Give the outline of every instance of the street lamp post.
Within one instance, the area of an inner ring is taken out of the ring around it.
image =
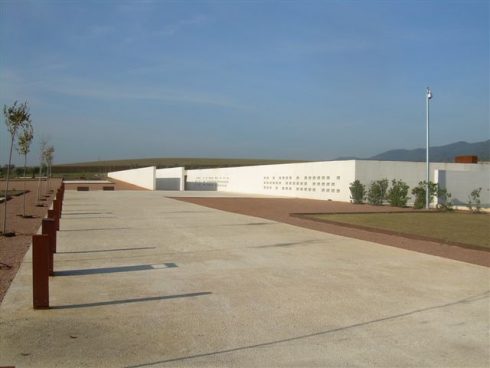
[[[429,209],[429,197],[430,199],[429,190],[429,180],[430,170],[429,165],[430,167],[429,158],[429,101],[432,97],[432,93],[429,87],[427,87],[426,92],[426,209]]]

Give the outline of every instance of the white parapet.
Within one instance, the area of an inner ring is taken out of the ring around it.
[[[109,172],[107,176],[110,178],[131,184],[143,188],[151,190],[155,190],[156,186],[156,174],[155,176],[156,169],[155,165],[150,167],[112,172]]]

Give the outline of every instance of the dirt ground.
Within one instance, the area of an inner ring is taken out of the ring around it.
[[[340,202],[302,199],[264,198],[214,198],[176,197],[175,199],[226,211],[264,218],[293,225],[353,238],[370,241],[382,244],[465,262],[490,267],[490,252],[482,250],[465,248],[458,246],[439,242],[420,239],[409,238],[396,233],[392,234],[365,230],[353,227],[295,217],[290,215],[297,213],[341,213],[401,211],[406,211],[411,209],[405,209],[382,206],[358,205]]]
[[[26,200],[26,214],[33,217],[25,218],[18,216],[23,214],[24,195],[14,197],[7,202],[7,232],[15,232],[17,236],[9,237],[0,236],[0,302],[1,302],[11,282],[15,276],[24,256],[28,249],[31,243],[31,236],[37,232],[41,224],[42,218],[46,215],[48,208],[52,201],[54,194],[61,183],[61,179],[50,179],[49,188],[45,180],[42,182],[40,190],[42,201],[38,202],[37,199],[38,180],[25,180],[25,189],[29,191],[25,196]],[[18,180],[12,180],[9,185],[9,189],[24,190],[24,181]],[[5,203],[0,203],[0,230],[3,230],[4,212]],[[0,180],[0,190],[5,190],[5,182]],[[54,191],[49,194],[49,190]]]

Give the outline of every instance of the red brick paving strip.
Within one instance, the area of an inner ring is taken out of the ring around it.
[[[419,239],[412,239],[398,235],[365,230],[331,223],[320,222],[291,216],[292,213],[343,213],[366,212],[384,212],[388,210],[394,212],[406,212],[407,209],[396,208],[383,206],[357,205],[341,202],[302,199],[264,198],[210,198],[188,197],[174,197],[173,199],[184,201],[208,207],[235,213],[253,216],[338,235],[359,239],[442,257],[483,266],[490,267],[490,252],[482,250],[470,249],[438,242]]]

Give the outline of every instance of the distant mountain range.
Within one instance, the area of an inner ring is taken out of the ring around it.
[[[86,162],[54,165],[54,172],[61,172],[66,173],[73,172],[77,173],[82,172],[96,168],[102,172],[110,171],[114,171],[147,166],[168,167],[173,167],[184,166],[189,169],[244,166],[306,162],[308,161],[278,160],[242,159],[189,158],[147,158],[143,159],[135,159],[102,161]],[[430,160],[433,162],[454,162],[454,157],[462,155],[477,155],[480,161],[490,161],[490,140],[473,143],[462,142],[458,142],[442,146],[435,147],[431,147],[430,152]],[[425,147],[411,150],[400,149],[387,151],[369,158],[347,157],[340,157],[335,160],[370,160],[393,161],[425,161]]]
[[[454,158],[457,156],[466,155],[477,155],[480,161],[490,161],[490,140],[480,142],[470,143],[462,141],[442,146],[430,147],[430,160],[433,162],[454,162]],[[368,158],[366,160],[395,161],[411,161],[418,162],[425,161],[426,157],[426,152],[425,148],[411,149],[413,150],[400,149],[390,150]],[[361,159],[355,157],[343,157],[338,160],[344,160]]]

